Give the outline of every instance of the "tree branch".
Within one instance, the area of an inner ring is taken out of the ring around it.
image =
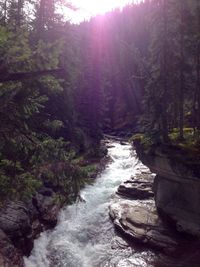
[[[0,81],[1,83],[4,82],[15,81],[19,81],[29,79],[33,79],[41,76],[48,75],[60,75],[64,74],[64,69],[52,69],[50,70],[45,70],[32,72],[10,73],[2,75],[2,77],[0,77]]]

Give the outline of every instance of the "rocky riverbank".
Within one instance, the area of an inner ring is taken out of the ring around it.
[[[191,154],[184,149],[169,145],[152,146],[146,150],[141,143],[135,142],[135,148],[140,159],[145,165],[149,167],[152,172],[156,173],[154,184],[154,188],[156,207],[163,219],[171,225],[178,231],[192,235],[196,237],[200,237],[200,208],[199,210],[200,202],[200,160],[195,154]]]
[[[194,247],[196,252],[199,246],[199,242],[187,235],[182,235],[173,228],[173,224],[170,224],[168,220],[166,221],[159,213],[154,199],[156,194],[157,194],[155,184],[155,175],[151,173],[151,171],[140,162],[138,164],[137,172],[128,180],[119,186],[115,196],[118,196],[113,204],[111,204],[109,212],[112,219],[117,230],[119,230],[123,235],[131,240],[136,244],[141,244],[148,249],[157,250],[167,255],[178,255],[184,258],[185,251],[185,247]]]
[[[154,200],[153,198],[154,194],[152,188],[153,187],[154,175],[149,171],[150,170],[139,162],[138,172],[132,177],[127,181],[119,186],[117,193],[120,197],[116,199],[116,202],[110,206],[110,215],[113,220],[115,227],[128,237],[136,242],[144,244],[149,247],[152,247],[166,252],[170,252],[175,250],[178,244],[178,239],[172,235],[170,230],[168,228],[162,221],[159,217],[156,209]]]
[[[0,267],[23,267],[23,255],[28,256],[33,248],[34,240],[39,237],[40,233],[48,229],[54,228],[56,225],[59,212],[65,203],[58,198],[58,192],[54,188],[49,185],[43,185],[34,196],[33,198],[26,202],[18,201],[7,201],[0,209]],[[106,156],[107,152],[107,149],[104,141],[101,148],[102,156],[99,160],[88,160],[81,163],[85,166],[95,165],[95,169],[90,174],[91,179],[94,179],[97,175],[105,166],[108,160]]]
[[[40,233],[46,229],[52,228],[56,225],[57,221],[57,216],[59,211],[61,207],[61,203],[56,203],[55,200],[56,194],[50,188],[44,188],[38,192],[32,200],[26,203],[21,201],[13,202],[11,201],[6,203],[0,211],[0,267],[19,267],[23,266],[23,255],[29,255],[30,251],[32,250],[33,246],[34,239],[38,237]]]

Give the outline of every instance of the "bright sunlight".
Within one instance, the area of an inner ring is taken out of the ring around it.
[[[142,1],[143,0],[95,0],[72,0],[71,2],[73,6],[77,7],[78,10],[74,11],[75,12],[72,11],[71,10],[69,15],[72,21],[76,23],[89,18],[92,16],[100,14],[103,14],[116,8],[121,8],[126,5],[132,3],[138,3]]]

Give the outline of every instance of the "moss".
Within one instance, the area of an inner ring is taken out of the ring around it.
[[[135,145],[140,144],[143,146],[144,152],[148,151],[154,143],[153,142],[150,137],[149,137],[144,134],[138,133],[134,135],[128,140],[131,142]]]
[[[179,131],[178,133],[177,129],[173,129],[173,131],[169,134],[170,140],[172,145],[182,149],[182,151],[188,154],[188,156],[196,157],[199,158],[200,156],[200,139],[199,132],[197,131],[195,131],[191,128],[184,128],[184,139],[182,140],[180,140],[179,135]]]
[[[92,164],[82,167],[82,170],[88,175],[86,176],[90,176],[90,174],[96,172],[97,170],[97,164],[93,163],[95,164]]]
[[[168,143],[156,143],[152,140],[143,134],[136,134],[130,139],[134,144],[136,148],[139,157],[144,159],[148,161],[149,157],[152,160],[158,151],[158,147],[160,152],[168,157],[172,161],[172,165],[180,163],[183,164],[195,172],[200,173],[200,142],[199,133],[194,131],[192,128],[184,128],[184,139],[180,141],[179,134],[179,130],[175,128],[169,135],[170,139]]]
[[[152,138],[144,134],[139,133],[134,135],[130,138],[130,142],[132,142],[135,144],[137,143],[142,145],[144,150],[148,150],[152,148],[152,146],[159,146],[166,145],[164,146],[174,147],[174,149],[183,149],[185,153],[187,150],[190,154],[190,152],[200,156],[200,133],[192,128],[184,128],[184,136],[183,140],[180,140],[179,130],[178,128],[174,128],[169,134],[169,143],[165,144],[162,143],[152,139]]]
[[[73,164],[77,164],[78,165],[84,161],[84,156],[82,155],[80,156],[79,156],[73,159],[72,162]]]
[[[184,141],[190,142],[194,143],[197,137],[193,129],[194,128],[184,128],[183,132],[184,136]],[[170,132],[169,137],[172,142],[179,142],[180,138],[179,137],[179,130],[176,128],[175,128]]]
[[[136,134],[135,134],[128,140],[131,142],[136,141],[140,141],[141,143],[144,138],[144,134],[138,133]]]

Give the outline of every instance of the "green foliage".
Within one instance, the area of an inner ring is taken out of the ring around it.
[[[199,27],[197,30],[200,15],[198,7],[198,1],[178,0],[167,1],[159,1],[159,4],[152,2],[152,8],[148,14],[151,23],[150,36],[150,42],[148,54],[148,59],[145,64],[150,70],[145,81],[145,92],[143,105],[145,110],[139,120],[140,130],[152,139],[153,142],[169,142],[171,137],[167,137],[169,132],[171,136],[171,129],[175,128],[179,128],[178,139],[183,139],[185,134],[182,128],[189,127],[198,128],[198,111],[200,104],[198,102],[199,96],[199,71],[200,67],[199,63],[199,50],[198,46],[199,40]]]
[[[138,134],[140,133],[133,135],[129,140],[131,141],[129,142],[137,143],[141,144],[145,150],[148,150],[154,143],[152,138],[148,136],[147,136],[144,134]]]
[[[10,199],[26,199],[31,197],[36,191],[40,187],[49,182],[61,194],[68,198],[75,198],[84,182],[84,174],[82,170],[71,162],[75,154],[70,147],[70,142],[63,139],[61,132],[66,131],[67,119],[63,113],[59,114],[58,110],[52,109],[55,101],[60,98],[63,100],[64,89],[62,85],[64,82],[52,76],[47,75],[37,79],[25,80],[13,82],[0,83],[0,119],[1,123],[0,136],[0,202]],[[13,28],[8,25],[0,26],[0,52],[1,58],[0,73],[6,77],[9,73],[27,72],[52,69],[57,69],[59,62],[59,58],[63,48],[63,41],[60,39],[46,41],[40,40],[36,41],[36,32],[28,26]],[[67,106],[67,102],[62,105]]]
[[[192,128],[185,128],[183,129],[183,133],[184,139],[182,140],[180,140],[179,130],[176,128],[174,128],[172,132],[170,132],[169,136],[172,144],[173,144],[186,149],[189,150],[198,151],[199,149],[199,142],[200,138],[199,131],[195,130]]]
[[[23,167],[19,161],[13,161],[6,159],[0,159],[0,185],[1,201],[7,199],[7,198],[11,199],[15,199],[16,198],[24,200],[30,198],[35,192],[35,190],[41,186],[41,182],[37,179],[35,177],[31,172],[26,171]]]
[[[194,131],[194,129],[192,128],[184,128],[183,131],[184,135],[184,139],[182,140],[180,139],[179,130],[178,128],[174,128],[169,134],[169,145],[171,146],[178,147],[182,149],[188,153],[193,152],[191,153],[199,154],[200,140],[200,136],[198,131]],[[146,150],[150,149],[153,145],[160,145],[157,138],[155,139],[150,136],[146,134],[139,134],[139,133],[134,135],[130,138],[130,142],[137,143],[141,144],[145,150]]]
[[[121,11],[116,10],[103,17],[97,17],[78,25],[67,24],[58,13],[57,5],[61,1],[20,1],[14,0],[0,5],[1,16],[0,25],[0,76],[7,79],[11,74],[40,72],[59,68],[64,69],[62,77],[55,75],[47,75],[0,83],[0,191],[0,200],[31,197],[39,186],[48,185],[69,200],[74,199],[89,176],[97,170],[95,165],[84,166],[80,164],[87,158],[98,158],[101,154],[99,149],[102,130],[113,133],[139,131],[145,134],[133,136],[132,140],[140,142],[146,147],[163,142],[194,149],[199,148],[200,112],[200,41],[199,36],[200,10],[198,0],[145,1],[137,5],[129,5]],[[27,4],[31,5],[32,15],[27,17]]]
[[[91,164],[82,168],[86,175],[86,177],[90,177],[91,174],[97,171],[97,167],[96,164]]]
[[[84,183],[84,174],[82,170],[73,162],[74,154],[73,152],[69,151],[68,146],[69,144],[63,141],[61,138],[56,140],[49,138],[45,138],[45,140],[39,145],[34,154],[31,161],[34,171],[36,175],[43,183],[48,185],[55,189],[60,194],[64,196],[67,200],[74,199],[77,195],[81,187]]]

